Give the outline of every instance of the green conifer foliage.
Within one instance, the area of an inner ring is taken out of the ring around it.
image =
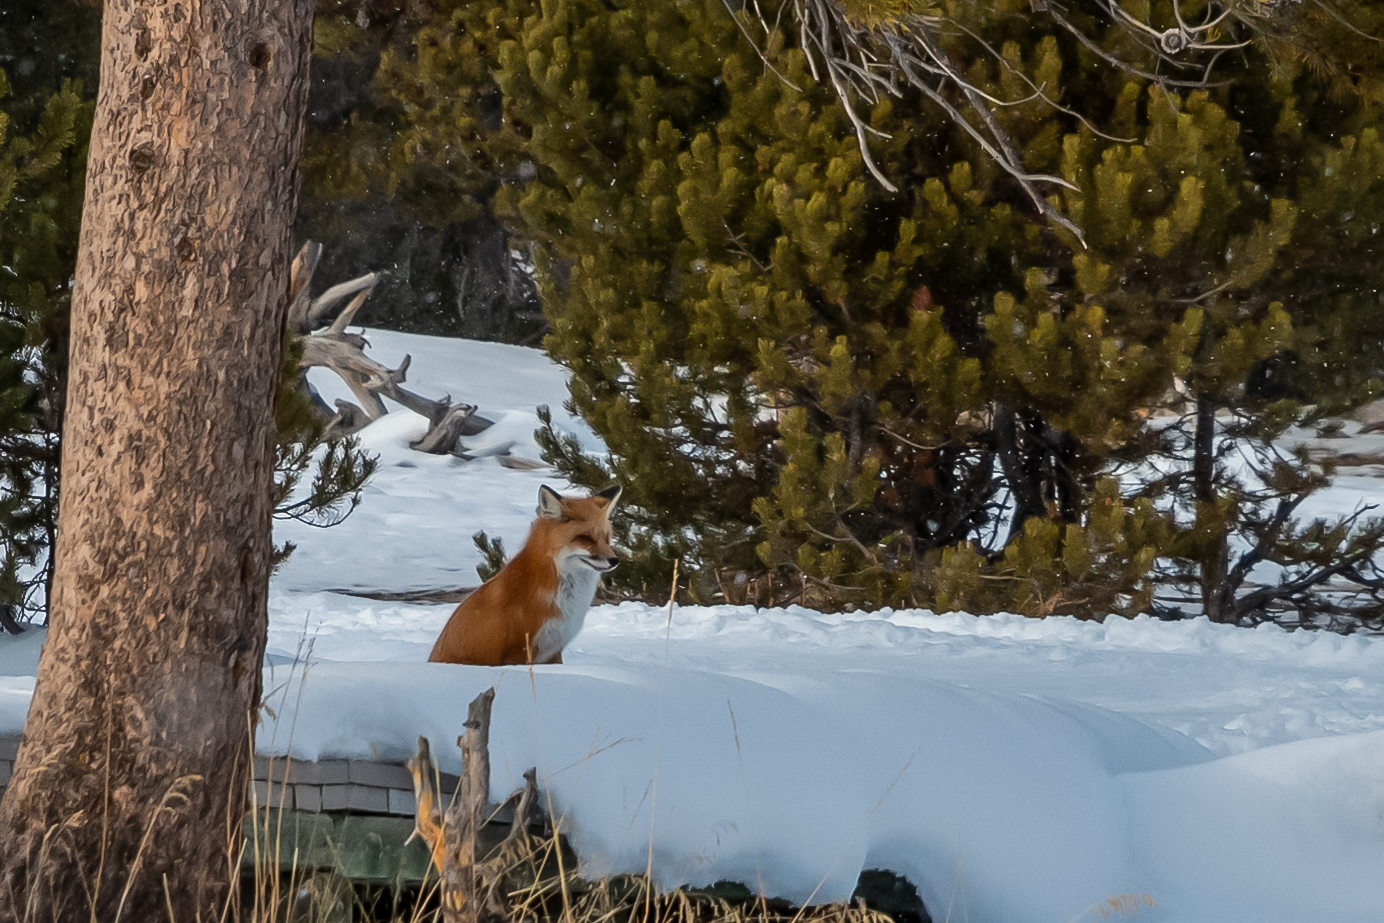
[[[1091,251],[1075,257],[1077,287],[1089,298],[1103,300],[1124,330],[1136,336],[1154,336],[1171,315],[1196,326],[1184,338],[1187,358],[1173,370],[1193,399],[1180,425],[1163,429],[1164,455],[1190,459],[1144,485],[1143,493],[1184,511],[1178,536],[1170,549],[1177,577],[1195,586],[1203,610],[1214,619],[1232,622],[1260,619],[1288,607],[1302,620],[1344,625],[1384,615],[1373,592],[1351,602],[1341,586],[1369,591],[1384,522],[1353,515],[1330,522],[1296,522],[1293,512],[1326,481],[1308,463],[1275,445],[1289,426],[1379,391],[1367,351],[1341,345],[1322,350],[1322,328],[1352,318],[1367,341],[1377,337],[1379,243],[1366,228],[1384,218],[1384,177],[1376,128],[1368,125],[1371,100],[1359,100],[1344,123],[1360,129],[1358,137],[1317,127],[1309,136],[1297,106],[1310,85],[1300,75],[1280,75],[1263,86],[1247,81],[1218,104],[1205,90],[1179,97],[1151,88],[1137,104],[1132,86],[1121,97],[1143,108],[1141,144],[1111,149],[1084,133],[1067,139],[1063,170],[1084,192],[1068,195],[1073,214],[1087,226]],[[1277,383],[1270,393],[1246,393],[1246,384],[1272,361],[1303,355],[1347,371],[1330,379],[1320,374]],[[1285,130],[1277,141],[1245,137],[1229,106]],[[1253,566],[1268,561],[1282,568],[1270,587],[1249,588]],[[1274,159],[1274,170],[1255,169],[1254,160]],[[1308,390],[1323,407],[1307,408]],[[1332,536],[1329,552],[1320,537]]]
[[[1084,614],[1146,611],[1169,555],[1203,575],[1214,568],[1186,536],[1214,532],[1198,509],[1231,508],[1215,542],[1254,532],[1262,512],[1213,460],[1208,500],[1188,495],[1197,472],[1152,475],[1149,460],[1177,451],[1178,432],[1148,421],[1176,382],[1220,408],[1234,403],[1256,426],[1238,431],[1266,447],[1297,410],[1244,396],[1245,382],[1272,360],[1328,355],[1346,321],[1377,308],[1379,262],[1353,262],[1374,252],[1380,209],[1372,83],[1328,105],[1312,74],[1251,49],[1220,70],[1229,80],[1218,87],[1152,86],[1107,58],[1143,61],[1138,36],[1093,14],[1070,13],[1081,38],[1020,0],[946,4],[946,15],[968,27],[939,35],[946,54],[977,91],[1014,103],[993,112],[1030,171],[1054,175],[1049,203],[1081,228],[1083,239],[1051,226],[966,127],[918,95],[883,96],[859,105],[873,162],[900,190],[892,194],[869,176],[851,120],[793,43],[710,0],[673,5],[583,0],[499,0],[486,4],[440,2],[416,39],[414,60],[397,54],[382,71],[406,105],[401,131],[427,172],[459,160],[483,164],[501,180],[493,202],[530,248],[551,329],[547,349],[573,371],[572,402],[612,449],[609,468],[585,460],[550,433],[547,454],[581,484],[623,483],[635,565],[617,573],[633,590],[662,587],[675,556],[694,572],[694,597],[872,606],[907,603]],[[1334,282],[1330,300],[1309,296],[1316,253]],[[856,17],[886,23],[896,8],[865,3]],[[1368,376],[1352,373],[1333,386],[1342,400]],[[1170,3],[1153,4],[1149,21],[1175,23]],[[1278,40],[1279,20],[1264,20],[1264,43]]]
[[[1170,544],[1170,523],[1147,498],[1128,504],[1116,478],[1102,478],[1096,485],[1088,513],[1079,524],[1034,517],[1025,521],[1022,533],[1008,544],[999,558],[979,553],[970,543],[953,546],[935,556],[928,578],[934,591],[930,601],[938,610],[1007,611],[1037,616],[1064,613],[1083,615],[1132,614],[1149,611],[1154,602],[1156,557]]]
[[[274,517],[280,519],[291,519],[321,528],[331,527],[343,521],[359,504],[363,487],[377,467],[377,459],[362,451],[357,438],[334,436],[328,432],[328,422],[314,404],[306,388],[300,386],[302,373],[298,366],[302,355],[302,343],[290,335],[284,345],[280,386],[275,399],[276,445],[274,500]],[[274,564],[276,568],[290,556],[295,547],[290,541],[276,547]],[[312,478],[307,490],[300,493],[297,488],[310,470]]]
[[[66,359],[70,276],[76,250],[76,233],[82,200],[86,137],[92,109],[82,98],[80,85],[69,83],[43,103],[31,130],[21,135],[13,129],[5,112],[0,110],[0,604],[30,613],[46,597],[47,555],[54,534],[60,459],[58,441],[62,417]],[[9,91],[4,75],[0,73],[0,99]]]
[[[891,198],[865,176],[857,143],[828,89],[814,87],[803,55],[775,49],[772,71],[739,35],[740,26],[716,3],[616,8],[575,1],[540,9],[531,3],[457,7],[420,35],[418,67],[402,72],[415,85],[400,95],[448,104],[416,113],[413,131],[438,143],[454,125],[506,174],[534,179],[502,187],[495,201],[531,241],[552,329],[547,348],[574,369],[573,402],[613,448],[612,473],[627,489],[626,521],[645,567],[622,568],[622,578],[639,586],[661,586],[675,556],[699,573],[692,592],[708,598],[767,565],[784,574],[784,591],[802,594],[808,585],[843,602],[875,605],[911,598],[913,561],[923,552],[972,537],[993,515],[995,454],[966,429],[986,406],[979,360],[962,353],[923,279],[965,250],[959,273],[982,279],[1021,249],[1041,247],[1041,230],[1007,202],[986,198],[996,171],[957,162],[946,185],[928,178],[909,197]],[[886,101],[873,114],[879,129],[897,132],[881,160],[900,171],[924,171],[937,155]],[[455,70],[494,68],[504,114],[495,132],[459,114],[489,90],[471,73],[458,83]]]

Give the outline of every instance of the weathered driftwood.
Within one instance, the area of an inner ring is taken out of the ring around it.
[[[335,411],[330,418],[328,427],[329,431],[347,434],[356,432],[370,422],[368,415],[357,405],[349,401],[338,399],[335,403]]]
[[[525,785],[518,796],[508,837],[489,856],[483,855],[479,843],[480,829],[497,813],[489,798],[490,763],[488,749],[489,728],[495,690],[492,686],[469,704],[465,733],[457,740],[463,756],[463,769],[454,801],[443,811],[436,786],[436,772],[427,738],[419,738],[419,754],[407,763],[413,778],[417,806],[415,834],[424,840],[441,881],[441,898],[444,923],[498,923],[509,918],[505,886],[506,874],[516,852],[525,847],[529,829],[543,825],[534,767],[524,773]]]
[[[549,466],[542,462],[511,454],[502,454],[495,458],[502,467],[515,470],[537,470],[546,468]]]
[[[411,444],[417,450],[433,454],[447,454],[455,448],[466,424],[475,414],[476,408],[471,404],[460,403],[453,406],[442,407],[438,419],[430,421],[429,429],[423,438]]]
[[[315,272],[323,250],[321,244],[309,240],[300,247],[291,264],[290,289],[291,302],[286,322],[287,329],[299,335],[305,334],[309,329],[306,320],[311,301],[308,285]]]
[[[455,448],[459,437],[483,431],[491,422],[475,414],[476,407],[465,403],[453,404],[449,395],[434,401],[403,387],[412,356],[406,355],[398,368],[391,369],[364,354],[368,341],[361,335],[347,330],[381,278],[378,273],[370,273],[329,288],[314,299],[309,295],[310,283],[321,257],[321,246],[312,241],[304,244],[293,261],[290,293],[292,300],[287,322],[288,328],[303,343],[300,368],[323,367],[332,370],[347,384],[357,402],[338,401],[330,424],[333,431],[350,434],[387,413],[384,397],[429,419],[429,427],[423,438],[412,444],[415,449],[434,454],[447,454]],[[325,322],[342,304],[346,304],[329,324]]]

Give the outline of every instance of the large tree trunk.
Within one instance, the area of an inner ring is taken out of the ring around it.
[[[306,102],[312,0],[205,0],[181,3],[106,0],[103,26],[103,54],[72,312],[72,348],[50,628],[14,776],[0,809],[0,920],[220,920],[237,857],[227,851],[240,831],[253,710],[260,696],[271,542],[272,408],[287,299],[297,167]]]

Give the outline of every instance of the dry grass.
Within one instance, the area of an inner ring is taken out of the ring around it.
[[[486,856],[484,888],[493,886],[501,896],[510,923],[891,923],[889,916],[858,905],[835,904],[798,908],[785,902],[755,897],[737,886],[701,890],[681,888],[665,891],[654,886],[647,875],[623,875],[589,882],[575,873],[576,858],[556,831],[506,838]],[[253,860],[243,879],[241,905],[223,923],[337,923],[345,919],[386,923],[441,923],[438,877],[432,868],[421,885],[392,890],[352,890],[344,880],[317,867],[304,868],[278,851],[283,812],[259,811],[253,833],[242,846]],[[304,844],[300,853],[306,859],[310,844]]]
[[[701,890],[682,888],[659,890],[647,875],[620,875],[589,882],[575,873],[576,859],[556,831],[542,836],[523,836],[505,840],[485,864],[497,875],[511,923],[891,923],[888,916],[858,905],[834,904],[797,908],[785,902],[756,897],[737,886]],[[430,907],[423,916],[411,920],[433,921],[436,911]]]

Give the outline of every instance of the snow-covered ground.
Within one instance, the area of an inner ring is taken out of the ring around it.
[[[410,590],[475,584],[473,533],[481,528],[519,548],[543,482],[565,487],[548,474],[505,469],[495,461],[425,457],[406,448],[422,422],[400,411],[365,431],[364,441],[383,461],[361,507],[344,525],[323,532],[288,522],[279,529],[299,550],[273,582],[267,682],[275,717],[261,728],[260,749],[304,758],[408,755],[422,733],[451,769],[467,701],[490,684],[498,686],[492,735],[493,788],[517,788],[523,769],[536,764],[588,873],[645,869],[650,853],[663,884],[735,879],[791,899],[835,900],[849,896],[861,868],[884,867],[909,876],[936,920],[1006,923],[1106,919],[1120,894],[1141,919],[1182,923],[1379,923],[1384,907],[1384,639],[1140,619],[1099,623],[910,612],[827,615],[800,609],[599,607],[558,666],[494,669],[425,663],[426,654],[452,606],[373,601],[333,590]],[[474,448],[532,456],[533,405],[549,403],[557,421],[594,447],[592,434],[561,411],[564,374],[533,350],[372,332],[373,354],[392,366],[409,351],[411,387],[477,403],[505,428]],[[0,639],[0,734],[19,729],[31,689],[39,638]],[[1380,483],[1357,472],[1337,483],[1331,505],[1351,507]],[[345,394],[319,379],[329,398]]]

